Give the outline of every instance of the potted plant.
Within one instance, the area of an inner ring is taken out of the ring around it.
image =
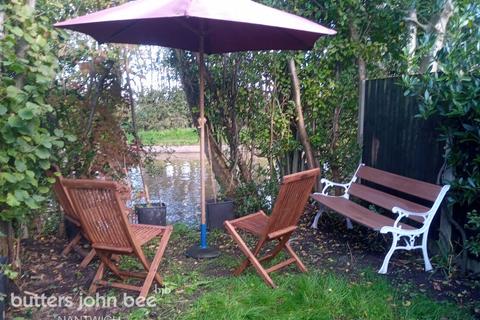
[[[224,230],[224,221],[231,220],[235,218],[234,211],[234,201],[228,198],[218,199],[215,196],[214,199],[207,200],[206,207],[206,214],[207,228],[211,230],[217,229]]]
[[[166,225],[166,207],[165,203],[159,201],[157,202],[153,202],[135,205],[135,212],[138,218],[138,223],[143,224],[159,225],[164,226]]]

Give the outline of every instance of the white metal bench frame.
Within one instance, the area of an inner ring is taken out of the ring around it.
[[[393,207],[391,212],[398,215],[393,226],[385,226],[381,228],[380,233],[384,234],[388,233],[392,233],[392,244],[384,259],[383,263],[378,273],[385,274],[388,272],[388,264],[395,250],[408,250],[421,249],[422,251],[425,267],[425,271],[432,271],[432,266],[428,254],[428,234],[431,223],[443,200],[451,185],[444,185],[437,196],[430,210],[423,212],[412,212],[399,207]],[[321,182],[324,186],[321,192],[316,194],[331,197],[341,197],[349,200],[349,189],[352,183],[358,181],[357,172],[365,164],[360,164],[350,182],[344,184],[335,182],[322,178]],[[400,224],[401,220],[410,216],[418,216],[424,219],[422,227],[411,230],[402,229]],[[319,219],[326,208],[322,205],[318,211],[312,224],[312,228],[317,229]],[[328,190],[332,187],[339,187],[344,189],[344,193],[339,196],[333,196],[328,194]],[[346,218],[347,222],[347,226],[350,230],[353,227],[349,218]],[[421,236],[421,245],[416,243]],[[404,245],[400,245],[401,239],[404,239]]]

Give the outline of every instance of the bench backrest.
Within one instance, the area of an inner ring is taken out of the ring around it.
[[[391,173],[370,167],[361,164],[356,174],[357,177],[391,189],[399,191],[403,193],[418,197],[419,198],[433,202],[437,199],[442,187],[437,185]]]
[[[396,207],[409,211],[419,213],[427,214],[423,216],[410,216],[409,218],[424,224],[424,228],[428,228],[445,195],[450,187],[449,185],[441,186],[387,172],[360,164],[349,186],[347,193],[361,199],[391,211]],[[363,184],[364,180],[387,188],[393,190],[425,200],[431,203],[428,207],[424,204],[420,204],[415,200],[412,201],[401,196],[398,196],[372,188]],[[357,180],[360,178],[362,183]]]

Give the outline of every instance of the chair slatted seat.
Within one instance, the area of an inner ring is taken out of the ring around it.
[[[224,222],[225,227],[246,257],[242,264],[235,270],[234,274],[239,275],[251,264],[266,283],[273,288],[277,287],[269,275],[269,273],[279,270],[293,263],[304,273],[307,269],[292,248],[288,242],[292,233],[296,230],[298,222],[304,210],[313,187],[320,172],[320,169],[313,169],[290,175],[284,177],[279,190],[271,216],[268,216],[262,211],[257,212],[240,218]],[[279,254],[282,250],[286,251],[290,258],[266,269],[262,266],[261,262],[270,260]],[[258,242],[253,250],[249,248],[238,232],[240,230],[245,231],[257,236]],[[273,250],[264,256],[258,257],[261,251],[267,243],[273,241],[278,242]]]

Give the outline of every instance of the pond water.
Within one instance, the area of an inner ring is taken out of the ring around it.
[[[160,201],[166,204],[167,208],[167,223],[171,224],[179,222],[191,225],[197,225],[200,220],[200,162],[198,153],[175,153],[173,154],[159,154],[152,163],[147,164],[144,171],[145,181],[149,189],[151,201]],[[134,167],[129,174],[130,181],[135,194],[142,189],[142,184],[139,169]],[[210,170],[206,168],[206,198],[209,199],[213,197],[213,190]]]

